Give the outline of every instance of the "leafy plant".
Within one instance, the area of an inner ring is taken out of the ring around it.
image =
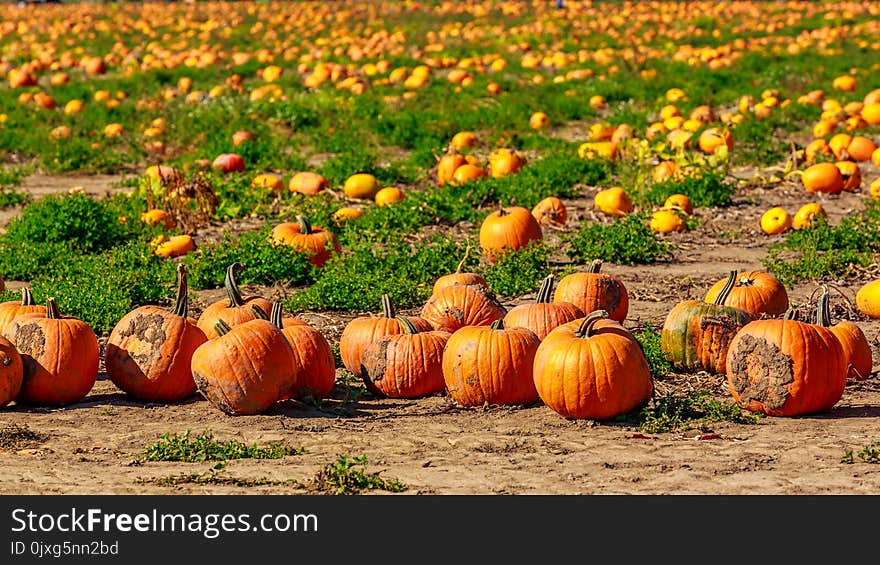
[[[352,457],[341,453],[336,461],[327,465],[319,471],[314,480],[315,489],[329,494],[340,495],[357,494],[366,490],[382,490],[390,492],[401,492],[407,489],[406,485],[395,479],[386,479],[381,477],[379,473],[366,473],[368,459],[366,455]]]
[[[537,287],[542,279],[546,277],[550,270],[548,259],[551,249],[541,242],[533,241],[523,248],[510,251],[502,255],[497,262],[488,266],[482,273],[490,287],[496,294],[512,297],[532,291]]]
[[[596,222],[586,224],[573,233],[564,235],[563,239],[568,245],[568,254],[574,259],[586,263],[596,259],[613,263],[628,265],[652,263],[668,254],[670,250],[669,244],[660,241],[648,226],[646,212],[629,214],[608,224]]]
[[[858,452],[857,456],[865,463],[874,464],[880,463],[880,441],[875,441],[865,446]],[[847,449],[840,463],[849,464],[854,464],[853,450]]]
[[[671,372],[673,368],[671,364],[667,359],[662,349],[661,340],[661,333],[656,330],[650,322],[646,322],[643,328],[634,332],[634,336],[641,346],[649,365],[652,377],[656,379],[663,378]]]
[[[679,178],[671,178],[658,183],[652,183],[645,193],[645,199],[650,203],[656,205],[662,205],[668,197],[674,194],[683,194],[689,197],[694,206],[701,207],[722,207],[731,205],[735,185],[727,180],[723,171],[713,170],[705,170],[697,173],[691,173]]]
[[[745,424],[756,424],[763,415],[743,410],[735,401],[716,399],[709,391],[692,391],[684,395],[671,394],[658,398],[654,398],[641,408],[622,416],[617,420],[636,426],[645,433],[661,433],[690,428],[698,428],[708,423],[722,421]]]
[[[154,443],[146,447],[143,453],[143,459],[147,461],[178,461],[187,462],[210,461],[224,461],[232,459],[279,459],[292,455],[299,455],[305,451],[301,448],[294,448],[281,443],[272,443],[262,446],[255,444],[249,445],[233,439],[224,442],[216,439],[212,434],[206,432],[191,438],[189,430],[183,434],[171,433],[165,433]]]

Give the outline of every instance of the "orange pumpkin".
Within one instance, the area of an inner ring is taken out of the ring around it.
[[[509,328],[520,327],[529,329],[537,335],[540,340],[544,339],[548,333],[560,325],[584,317],[583,311],[573,304],[566,302],[552,302],[553,282],[553,276],[551,275],[544,279],[538,292],[535,303],[518,305],[509,311],[504,318],[504,325]]]
[[[444,155],[439,161],[437,169],[437,180],[439,185],[442,186],[453,181],[455,171],[460,167],[468,163],[467,159],[463,155],[457,154],[452,154],[448,155]]]
[[[89,393],[97,379],[99,363],[99,344],[94,331],[84,322],[74,317],[62,316],[53,297],[49,297],[47,301],[45,315],[38,313],[20,315],[8,326],[3,336],[12,342],[22,357],[23,367],[23,379],[21,389],[16,400],[23,403],[54,405],[62,405],[77,402]]]
[[[810,167],[804,171],[801,177],[802,184],[808,193],[813,193],[820,192],[832,194],[838,194],[843,190],[844,182],[840,169],[832,163],[819,163]]]
[[[208,339],[213,339],[219,336],[216,331],[216,325],[221,319],[232,328],[256,318],[251,305],[257,305],[266,312],[271,311],[271,302],[261,297],[256,296],[242,297],[236,278],[238,274],[245,266],[239,262],[234,262],[227,268],[226,277],[224,285],[227,293],[227,299],[214,302],[205,309],[197,320],[197,325],[205,334]]]
[[[847,366],[847,376],[859,380],[867,379],[871,372],[873,364],[871,348],[866,336],[859,326],[849,321],[841,321],[832,326],[830,310],[830,298],[828,293],[825,289],[819,300],[817,311],[817,324],[830,330],[840,341]]]
[[[281,330],[292,350],[298,366],[301,370],[301,378],[296,389],[289,391],[290,398],[301,399],[308,397],[319,399],[329,396],[334,387],[336,366],[331,347],[322,333],[302,320],[292,317],[283,317],[283,308],[281,302],[276,302],[272,308],[270,321]],[[256,314],[260,316],[266,314],[260,310]],[[281,399],[288,398],[284,394]]]
[[[18,352],[15,347],[7,338],[0,336],[0,408],[4,407],[14,400],[19,394],[23,380],[23,364],[21,356]]]
[[[0,303],[0,334],[4,333],[14,319],[21,315],[34,313],[46,315],[46,306],[38,305],[35,302],[30,288],[21,288],[22,297],[21,301],[9,301]]]
[[[293,175],[288,184],[288,188],[291,192],[295,192],[311,196],[321,192],[329,187],[329,181],[322,175],[318,173],[307,171],[303,171]]]
[[[193,395],[197,389],[191,373],[191,359],[194,352],[207,338],[204,333],[188,315],[188,289],[184,264],[179,264],[178,269],[178,287],[175,305],[171,311],[157,306],[147,305],[139,307],[125,315],[112,330],[105,348],[105,364],[108,377],[117,387],[135,398],[148,401],[175,402]]]
[[[572,273],[564,277],[557,286],[553,299],[554,303],[568,302],[575,305],[583,312],[591,312],[599,310],[604,310],[608,312],[611,319],[622,323],[626,319],[629,302],[627,289],[620,280],[612,276],[600,272],[602,260],[593,260],[587,272],[579,273]]]
[[[442,356],[442,373],[448,393],[461,406],[504,405],[524,405],[533,403],[538,399],[532,372],[535,354],[540,343],[538,336],[529,329],[523,327],[505,328],[504,320],[498,320],[490,326],[467,326],[458,330],[450,337]]]
[[[536,352],[533,372],[538,395],[547,406],[566,418],[608,419],[633,410],[650,398],[654,389],[648,363],[637,340],[620,323],[607,319],[607,311],[594,311],[583,318],[558,327],[542,341]]]
[[[451,333],[464,326],[489,325],[495,321],[504,317],[506,310],[485,287],[469,285],[455,285],[444,288],[430,297],[422,309],[422,317],[436,329],[445,329]]]
[[[550,196],[540,201],[532,210],[532,214],[541,226],[554,226],[561,227],[565,225],[567,221],[567,210],[563,202],[558,198],[554,196]]]
[[[523,248],[533,241],[540,241],[543,236],[541,228],[537,221],[528,209],[517,206],[512,206],[495,211],[488,215],[482,223],[479,234],[480,245],[486,257],[490,262],[495,263],[502,256],[512,250]]]
[[[297,216],[297,222],[286,222],[276,225],[271,232],[272,241],[276,244],[290,246],[296,251],[306,254],[310,262],[317,267],[323,266],[333,253],[341,252],[336,236],[331,232],[319,227],[315,227],[303,216]]]
[[[785,313],[789,305],[787,292],[783,284],[771,274],[763,271],[747,271],[740,273],[733,288],[722,305],[742,309],[760,318],[764,313],[768,316],[778,316]],[[704,300],[709,303],[714,303],[724,288],[727,282],[726,278],[718,281],[708,290]]]

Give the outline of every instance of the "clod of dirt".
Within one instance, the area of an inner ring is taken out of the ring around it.
[[[129,353],[138,365],[145,365],[157,361],[161,358],[161,349],[167,338],[164,328],[164,318],[159,314],[155,313],[135,316],[131,321],[128,327],[119,333],[124,337],[136,337],[140,342],[141,347],[128,347]]]
[[[18,451],[23,449],[34,448],[45,442],[49,436],[41,433],[30,430],[28,426],[23,426],[16,424],[12,424],[0,429],[0,450],[13,451]]]
[[[752,401],[756,401],[773,410],[781,408],[787,402],[790,392],[790,386],[794,379],[792,364],[792,359],[780,351],[778,347],[764,339],[743,335],[740,340],[730,359],[728,370],[734,390],[741,396],[741,403],[746,404]]]

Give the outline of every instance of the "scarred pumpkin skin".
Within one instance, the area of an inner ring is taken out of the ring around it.
[[[23,377],[23,365],[21,356],[10,341],[4,337],[0,336],[0,409],[15,400],[19,393],[22,385]]]
[[[459,329],[451,336],[443,353],[442,366],[446,389],[458,404],[466,407],[481,406],[487,403],[491,405],[527,405],[536,401],[538,396],[533,377],[533,367],[535,354],[541,341],[533,331],[522,327],[504,327],[503,321],[498,321],[489,326],[469,326]]]
[[[557,327],[542,341],[536,352],[534,364],[534,380],[539,396],[546,405],[566,418],[609,419],[634,409],[649,399],[653,391],[650,368],[639,344],[628,330],[616,321],[608,319],[605,310],[589,313],[585,318]]]
[[[37,313],[45,316],[46,310],[45,306],[36,304],[29,288],[22,288],[22,301],[11,301],[0,303],[0,334],[4,333],[11,322],[19,315]]]
[[[53,297],[47,300],[46,314],[25,314],[16,318],[5,331],[4,337],[14,344],[23,359],[23,382],[16,402],[46,405],[65,405],[79,401],[89,393],[97,379],[99,363],[99,344],[94,331],[84,322],[75,318],[61,315]]]
[[[692,371],[705,370],[713,373],[724,374],[726,370],[726,356],[731,341],[737,332],[755,318],[752,314],[740,309],[722,305],[728,293],[722,292],[713,304],[694,300],[684,301],[673,307],[668,314],[661,332],[661,347],[667,360],[679,371]],[[727,281],[730,289],[734,283],[736,275],[735,270]]]
[[[506,310],[487,289],[479,286],[465,285],[454,285],[446,288],[431,296],[422,309],[422,318],[426,320],[436,329],[443,329],[453,332],[464,326],[489,325],[495,321],[504,317]]]
[[[774,416],[793,416],[824,411],[834,406],[841,398],[846,384],[847,368],[844,351],[839,341],[828,328],[791,319],[767,319],[750,322],[733,339],[728,350],[727,365],[727,377],[729,389],[734,399],[748,410]]]
[[[150,305],[139,307],[125,315],[112,330],[105,348],[105,365],[109,379],[119,388],[133,397],[141,400],[161,402],[177,402],[196,393],[196,385],[191,373],[191,361],[194,351],[207,340],[205,334],[188,315],[188,291],[184,264],[179,264],[178,269],[178,289],[176,305],[172,310]]]
[[[768,316],[778,316],[784,314],[788,308],[789,302],[787,292],[783,284],[771,274],[763,271],[746,271],[739,274],[735,285],[723,305],[741,309],[751,313],[756,317],[766,314]],[[714,303],[717,297],[727,283],[727,279],[721,279],[708,290],[705,298],[706,302]]]
[[[553,287],[553,276],[551,275],[544,279],[538,293],[535,303],[531,304],[521,304],[511,309],[504,317],[504,325],[509,328],[520,327],[528,329],[535,333],[541,341],[548,333],[560,325],[584,317],[583,311],[573,304],[566,302],[553,303],[551,300]]]
[[[232,328],[240,324],[256,319],[252,306],[259,306],[264,312],[269,313],[272,306],[270,302],[264,298],[255,296],[243,297],[240,292],[236,278],[238,273],[245,268],[240,262],[234,262],[227,269],[225,284],[227,299],[218,301],[208,306],[198,318],[197,325],[205,334],[208,339],[216,339],[219,335],[216,330],[216,325],[221,319]]]
[[[569,302],[580,308],[583,313],[600,310],[608,311],[611,319],[622,323],[626,319],[629,304],[628,293],[623,283],[615,277],[600,272],[602,261],[596,260],[591,265],[587,272],[570,274],[561,279],[557,286],[553,299],[553,303]]]
[[[217,408],[229,415],[249,415],[262,413],[279,400],[298,388],[300,381],[301,370],[283,333],[268,320],[254,319],[228,330],[218,321],[218,337],[203,344],[193,353],[191,365],[193,377],[200,393]]]
[[[402,333],[403,329],[396,318],[396,312],[390,298],[387,294],[382,296],[383,308],[383,316],[379,317],[373,316],[359,317],[348,323],[344,329],[339,341],[340,356],[346,369],[356,375],[360,374],[362,357],[367,347],[375,341],[387,335]],[[420,332],[434,330],[433,326],[426,320],[419,317],[409,317],[408,319]]]
[[[444,349],[451,334],[444,330],[418,331],[413,324],[404,318],[399,318],[398,323],[405,329],[400,333],[387,335],[369,345],[363,355],[361,369],[359,373],[370,391],[381,396],[392,398],[417,398],[443,391],[445,386],[442,369],[442,358]]]

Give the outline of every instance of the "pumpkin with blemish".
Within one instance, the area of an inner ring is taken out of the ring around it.
[[[843,349],[847,366],[847,377],[859,380],[865,380],[871,373],[873,363],[871,347],[865,334],[857,324],[844,320],[832,325],[830,310],[830,298],[828,293],[825,289],[819,300],[817,311],[817,324],[830,330],[839,340]]]
[[[783,284],[770,273],[763,271],[745,271],[739,274],[733,287],[722,305],[738,308],[751,313],[756,317],[760,317],[765,314],[771,317],[784,314],[788,308],[789,302],[787,292]],[[714,303],[718,296],[727,284],[727,279],[720,279],[707,292],[705,298],[706,302]]]
[[[45,315],[46,311],[45,306],[36,304],[30,288],[21,288],[22,299],[19,301],[9,301],[0,303],[0,334],[4,333],[13,320],[20,315],[33,313]]]
[[[540,201],[532,210],[532,214],[541,226],[553,226],[560,227],[565,226],[567,219],[567,210],[563,202],[558,198],[554,196],[549,196]]]
[[[468,407],[489,405],[526,405],[535,402],[538,397],[533,377],[533,366],[535,354],[541,341],[533,331],[524,327],[505,327],[504,320],[498,320],[490,326],[469,326],[461,328],[450,337],[442,358],[442,371],[446,388],[451,396],[459,405]]]
[[[824,411],[833,407],[843,395],[847,376],[847,365],[844,350],[839,340],[828,328],[796,320],[796,310],[791,309],[784,319],[764,319],[751,322],[740,330],[730,344],[726,364],[729,390],[735,401],[748,410],[774,416],[793,416]]]
[[[608,274],[600,273],[603,262],[599,260],[594,260],[586,272],[569,274],[562,278],[558,284],[553,299],[553,303],[567,302],[572,303],[586,313],[601,310],[607,311],[611,319],[622,323],[626,319],[629,302],[627,289],[620,280]]]
[[[112,330],[105,348],[105,364],[108,377],[116,386],[136,399],[157,402],[178,402],[196,393],[196,386],[191,370],[191,361],[194,351],[208,339],[193,319],[188,316],[188,288],[184,264],[179,264],[178,269],[178,284],[176,301],[172,310],[152,305],[141,306],[125,315]]]
[[[450,336],[449,332],[441,330],[419,331],[409,319],[401,317],[396,320],[401,325],[402,332],[387,335],[370,344],[364,352],[359,373],[368,389],[375,394],[391,398],[417,398],[443,391],[445,386],[442,368],[442,360],[444,349]]]
[[[217,337],[216,324],[221,319],[231,327],[253,320],[256,316],[251,306],[256,305],[266,312],[271,311],[271,302],[261,297],[255,296],[243,297],[238,286],[237,276],[244,269],[244,265],[239,262],[233,262],[227,269],[224,286],[227,294],[227,299],[215,302],[207,307],[198,318],[197,325],[205,334],[208,339],[213,339]]]
[[[520,327],[529,329],[537,335],[540,340],[544,339],[548,333],[560,325],[584,317],[583,311],[572,303],[566,302],[552,302],[553,284],[553,274],[543,280],[538,292],[535,303],[518,305],[510,310],[504,317],[504,325],[509,328]]]
[[[723,305],[735,283],[737,272],[732,270],[725,286],[712,303],[694,300],[683,301],[672,308],[668,314],[661,332],[661,347],[665,357],[678,371],[696,371],[703,370],[724,375],[727,352],[731,341],[738,331],[755,318],[751,313],[741,309]]]
[[[99,363],[99,344],[94,331],[84,322],[74,317],[61,315],[54,298],[49,297],[47,301],[45,314],[37,313],[19,315],[8,327],[3,336],[13,344],[21,356],[23,365],[23,381],[16,402],[45,405],[66,405],[83,399],[91,390],[97,379]]]
[[[465,326],[489,325],[495,321],[504,317],[506,310],[486,287],[470,285],[454,285],[447,287],[432,295],[423,307],[421,317],[427,321],[436,329],[443,329],[453,332]]]
[[[16,399],[20,391],[23,379],[23,365],[21,356],[10,341],[4,337],[0,336],[0,409]]]

